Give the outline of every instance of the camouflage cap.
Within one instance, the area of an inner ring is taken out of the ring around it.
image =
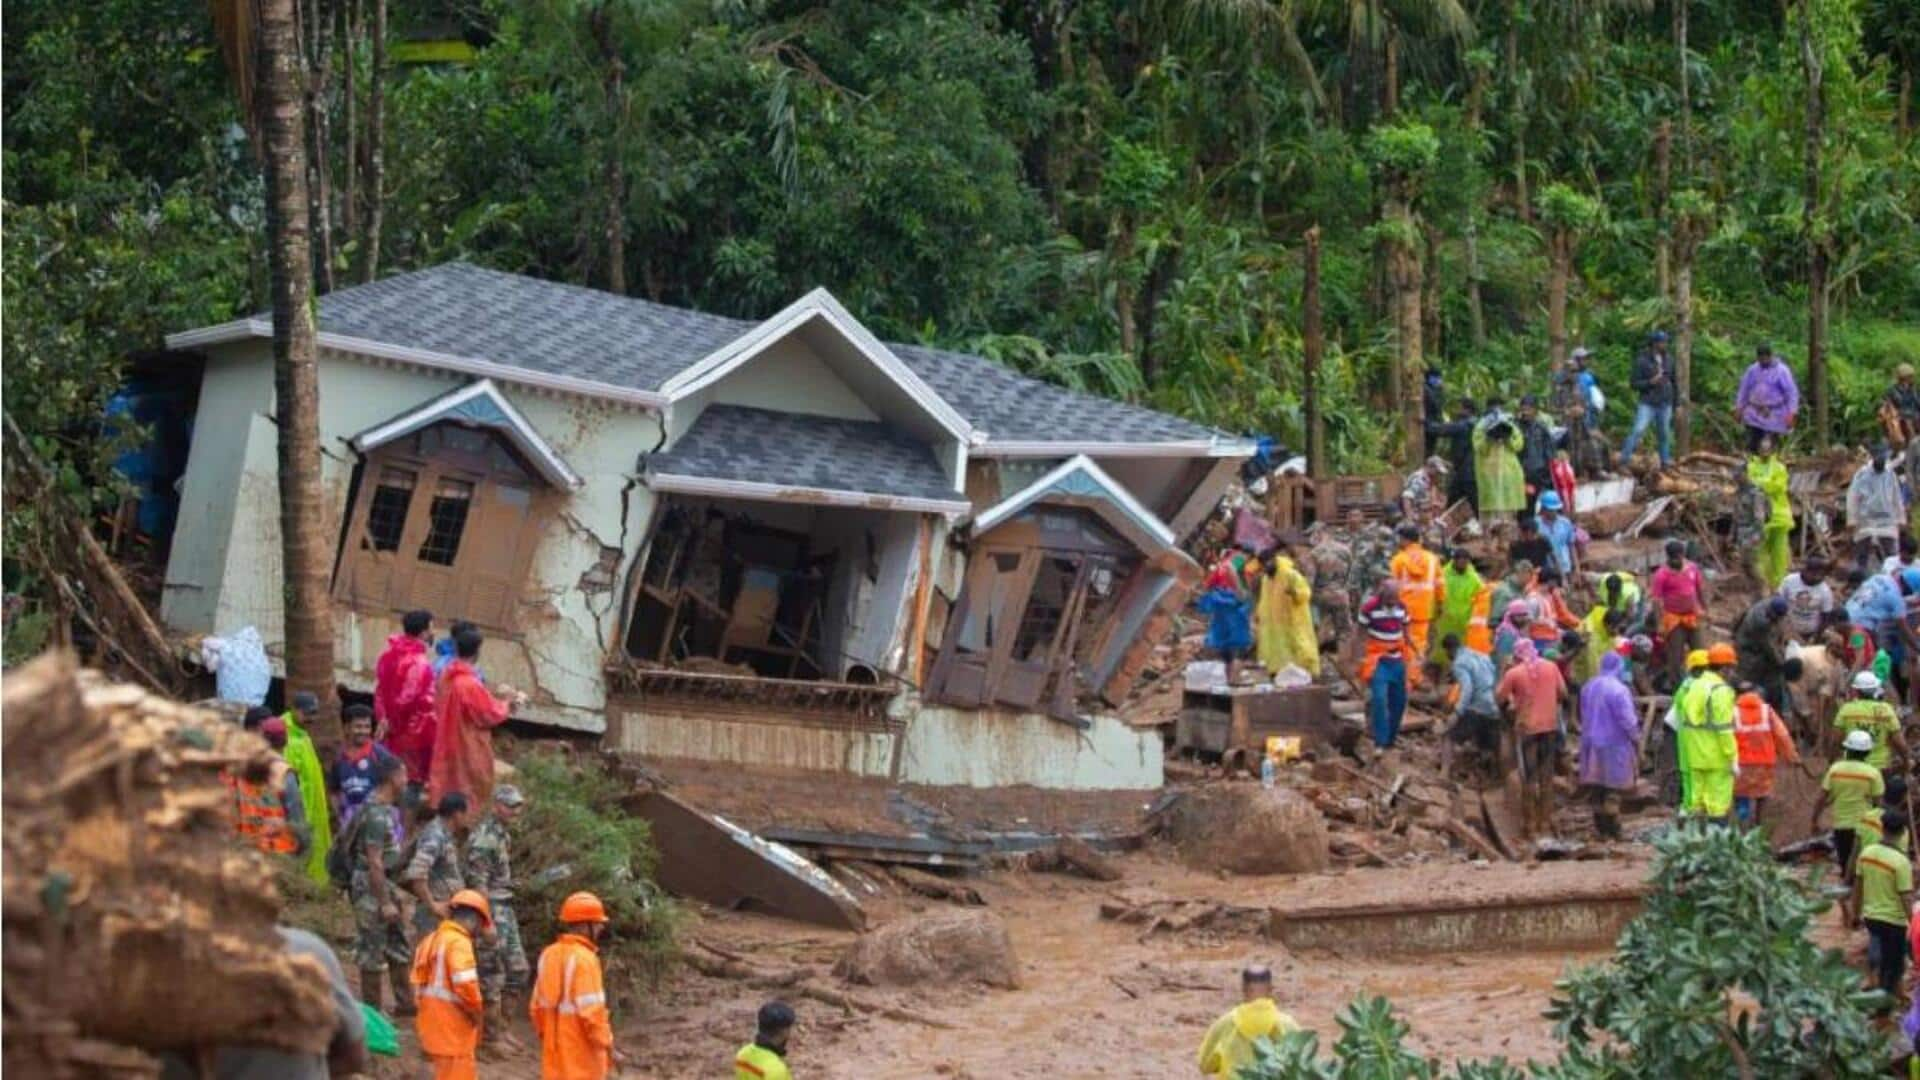
[[[500,784],[495,787],[493,796],[495,802],[510,806],[521,806],[525,801],[525,797],[517,786],[510,784]]]

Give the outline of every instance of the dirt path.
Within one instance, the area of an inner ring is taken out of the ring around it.
[[[804,1001],[792,1059],[797,1075],[833,1078],[869,1077],[880,1062],[888,1075],[976,1078],[1078,1075],[1154,1078],[1186,1074],[1203,1028],[1234,1001],[1234,978],[1241,965],[1256,960],[1274,966],[1282,1006],[1331,1044],[1337,1012],[1360,991],[1388,994],[1413,1025],[1415,1046],[1442,1057],[1503,1055],[1519,1060],[1552,1052],[1550,1025],[1541,1016],[1556,978],[1570,965],[1603,958],[1595,952],[1447,955],[1388,960],[1322,954],[1295,956],[1261,938],[1195,935],[1137,940],[1140,928],[1100,920],[1097,903],[1114,888],[1059,876],[999,873],[978,883],[990,907],[1007,921],[1022,966],[1025,984],[1018,991],[931,988],[898,1001],[954,1024],[953,1031],[844,1015],[829,1006]],[[634,1074],[662,1078],[723,1076],[729,1053],[747,1036],[756,994],[717,980],[688,977],[624,1024],[624,1043],[642,1065]],[[708,918],[692,931],[701,939],[748,955],[768,967],[828,959],[848,937],[753,915],[724,914]],[[1216,879],[1146,854],[1125,858],[1126,888],[1254,903],[1285,885],[1282,879]],[[1320,878],[1313,890],[1339,889],[1344,881],[1367,898],[1432,893],[1478,874],[1521,877],[1536,873],[1516,866],[1479,871],[1453,864]],[[1600,862],[1549,867],[1540,873],[1574,882],[1587,875],[1613,880],[1632,868]],[[938,905],[895,899],[873,905],[883,919]]]

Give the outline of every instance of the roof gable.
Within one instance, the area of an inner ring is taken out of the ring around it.
[[[1085,455],[1077,455],[977,516],[972,524],[975,535],[983,535],[1038,503],[1075,506],[1088,510],[1149,555],[1174,546],[1176,538],[1172,530]]]
[[[541,476],[556,487],[572,490],[582,486],[583,480],[506,397],[491,380],[483,379],[436,398],[350,438],[349,443],[354,449],[365,453],[438,422],[449,421],[468,427],[484,428],[500,435],[526,456]]]

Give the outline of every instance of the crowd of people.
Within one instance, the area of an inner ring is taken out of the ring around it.
[[[605,903],[588,891],[567,896],[557,912],[561,932],[531,963],[516,915],[509,827],[528,802],[516,785],[495,783],[492,734],[527,697],[507,686],[489,689],[478,659],[484,638],[473,624],[458,621],[436,642],[431,612],[406,612],[377,662],[372,702],[348,704],[343,711],[344,741],[335,760],[324,767],[307,730],[321,705],[312,694],[295,693],[285,714],[257,705],[242,720],[275,751],[271,757],[231,776],[236,835],[264,852],[296,859],[314,879],[344,887],[354,912],[360,1001],[377,1010],[398,1016],[410,1017],[435,1080],[471,1080],[482,1058],[503,1058],[527,1049],[510,1033],[509,1008],[524,1007],[539,1045],[542,1080],[603,1080],[624,1062],[615,1042],[598,949],[610,922]],[[784,1056],[795,1014],[783,1001],[761,1007],[755,1037],[736,1054],[735,1075],[756,1080],[786,1080]],[[346,994],[336,963],[327,965]]]

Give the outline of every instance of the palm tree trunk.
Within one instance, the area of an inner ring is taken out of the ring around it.
[[[1674,338],[1674,377],[1675,407],[1673,421],[1675,442],[1678,453],[1683,456],[1691,452],[1691,365],[1694,330],[1693,319],[1693,265],[1698,242],[1697,225],[1684,217],[1675,223],[1676,239],[1675,248],[1674,307],[1676,318]]]
[[[1684,179],[1691,184],[1693,173],[1692,117],[1688,57],[1688,0],[1673,0],[1672,23],[1677,69],[1677,87],[1679,100],[1682,173]]]
[[[1324,345],[1320,292],[1321,236],[1319,225],[1314,225],[1304,233],[1304,267],[1301,304],[1302,318],[1303,405],[1305,414],[1309,474],[1316,479],[1323,477],[1327,469],[1324,425],[1319,397],[1319,377]]]
[[[1396,235],[1384,240],[1390,306],[1394,319],[1396,345],[1391,401],[1403,429],[1403,461],[1410,463],[1424,459],[1423,376],[1421,302],[1422,276],[1418,253],[1413,241],[1416,227],[1409,204],[1397,194],[1385,205],[1383,219],[1396,225]]]
[[[315,692],[324,707],[312,735],[323,748],[339,744],[339,731],[333,670],[332,612],[328,594],[329,542],[321,476],[318,384],[313,310],[302,61],[297,48],[294,0],[256,0],[259,53],[254,67],[260,81],[256,94],[267,195],[266,206],[270,257],[284,611],[286,690]]]
[[[372,26],[370,36],[371,52],[368,82],[367,157],[365,231],[362,244],[360,282],[367,283],[377,278],[384,210],[384,84],[386,71],[387,0],[373,0]]]
[[[1550,369],[1557,374],[1564,371],[1567,361],[1568,336],[1566,322],[1567,299],[1570,285],[1573,240],[1571,230],[1563,228],[1552,228],[1549,234],[1548,329]]]
[[[1655,263],[1657,291],[1663,300],[1671,301],[1672,225],[1668,213],[1672,125],[1670,121],[1663,121],[1656,131],[1654,149],[1655,169],[1654,213],[1656,220],[1656,259]]]
[[[1828,446],[1830,433],[1825,348],[1828,312],[1827,287],[1829,253],[1825,226],[1819,216],[1822,193],[1822,145],[1824,130],[1824,96],[1823,63],[1812,38],[1811,0],[1802,0],[1799,43],[1807,94],[1804,141],[1803,222],[1807,248],[1808,278],[1808,350],[1807,365],[1808,397],[1813,413],[1816,446]]]

